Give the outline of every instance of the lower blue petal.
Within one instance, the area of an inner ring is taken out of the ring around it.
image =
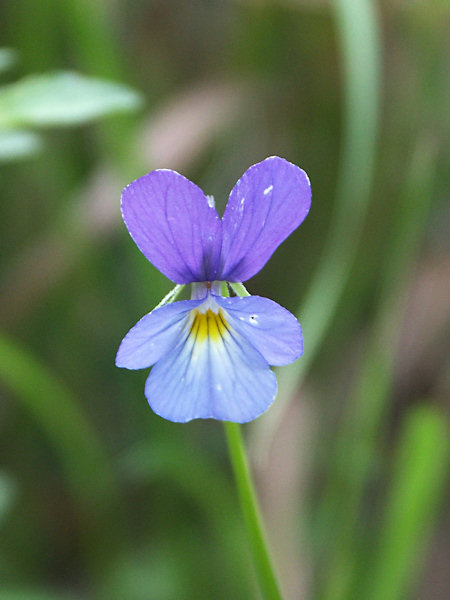
[[[187,322],[182,335],[173,349],[165,354],[153,368],[146,382],[145,393],[153,410],[162,417],[175,422],[186,422],[196,418],[211,418],[242,423],[253,420],[268,409],[275,397],[277,388],[276,379],[267,362],[246,338],[231,327],[217,339],[208,338],[200,340],[193,335],[190,328],[192,317]]]

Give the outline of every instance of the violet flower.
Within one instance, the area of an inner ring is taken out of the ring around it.
[[[162,417],[179,423],[198,418],[211,418],[242,423],[252,420],[267,410],[275,398],[277,387],[275,375],[269,367],[290,364],[303,353],[301,325],[290,312],[271,300],[257,296],[222,297],[221,282],[244,282],[260,270],[280,244],[302,223],[310,208],[311,192],[308,178],[303,170],[279,157],[270,157],[248,169],[232,189],[222,220],[218,215],[212,198],[205,196],[199,187],[175,171],[163,169],[153,171],[128,185],[122,193],[122,216],[131,236],[146,258],[167,277],[177,284],[193,284],[191,299],[164,305],[144,316],[125,336],[117,352],[116,365],[130,369],[143,369],[154,365],[146,382],[145,394],[153,410]]]

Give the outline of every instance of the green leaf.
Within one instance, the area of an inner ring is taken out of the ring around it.
[[[38,135],[29,131],[17,130],[6,130],[4,131],[0,131],[0,162],[7,162],[15,160],[19,160],[35,154],[42,148],[42,140]]]
[[[0,73],[4,72],[11,68],[17,61],[17,52],[10,48],[0,48]]]
[[[119,112],[133,110],[139,107],[142,101],[141,96],[135,91],[124,85],[105,80],[90,78],[73,72],[57,72],[49,74],[30,76],[3,88],[0,93],[0,123],[9,126],[21,126],[25,125],[42,126],[73,125],[82,124],[104,116]]]

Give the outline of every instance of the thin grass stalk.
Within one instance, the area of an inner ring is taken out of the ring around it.
[[[269,418],[259,421],[254,433],[255,456],[261,457],[266,455],[279,424],[294,393],[310,369],[325,337],[347,281],[349,273],[355,259],[368,206],[374,176],[376,147],[379,121],[381,86],[381,34],[378,16],[373,2],[369,0],[336,0],[332,5],[336,22],[338,41],[342,65],[344,122],[340,165],[338,174],[334,212],[328,238],[314,276],[296,314],[302,324],[305,342],[305,353],[299,361],[282,369],[278,374],[279,392],[277,401],[271,409]]]
[[[386,250],[387,263],[382,271],[380,300],[373,325],[371,338],[367,348],[355,388],[349,400],[344,420],[335,447],[330,453],[334,458],[328,482],[315,517],[323,533],[332,526],[335,543],[328,543],[325,552],[329,562],[328,574],[324,578],[321,598],[328,600],[345,600],[357,574],[360,538],[356,531],[363,495],[375,461],[379,439],[378,433],[387,412],[393,375],[393,366],[404,310],[407,287],[420,245],[432,196],[432,189],[434,178],[434,147],[423,140],[418,143],[412,158],[405,188],[400,200],[392,226],[390,243]]]

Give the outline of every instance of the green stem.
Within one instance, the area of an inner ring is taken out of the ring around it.
[[[262,594],[265,600],[282,600],[281,594],[268,548],[265,532],[251,475],[239,423],[224,422],[225,431],[236,484],[249,538],[250,546]]]

